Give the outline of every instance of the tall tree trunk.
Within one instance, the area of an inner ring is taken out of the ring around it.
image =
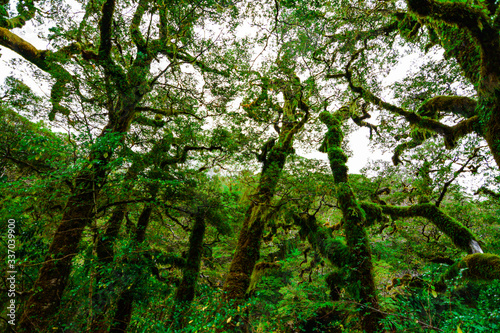
[[[61,222],[57,229],[38,277],[34,284],[34,293],[29,299],[19,322],[19,332],[31,332],[44,331],[52,318],[59,310],[60,304],[72,267],[72,260],[77,253],[84,228],[90,224],[99,194],[99,189],[106,179],[106,169],[112,152],[105,152],[97,150],[90,153],[90,161],[97,161],[89,171],[86,167],[76,179],[74,194],[69,198],[64,210]],[[103,137],[110,133],[125,133],[134,114],[132,110],[135,106],[136,102],[122,110],[123,117],[116,123],[107,125],[99,137]]]
[[[267,220],[266,218],[270,209],[271,200],[275,192],[276,186],[286,161],[287,156],[291,153],[291,147],[280,147],[278,143],[272,148],[266,161],[264,164],[258,188],[248,209],[239,236],[237,245],[224,286],[224,290],[228,299],[239,300],[244,299],[245,295],[250,283],[250,277],[260,254],[260,247],[263,231]]]
[[[96,246],[97,258],[97,265],[103,268],[112,263],[115,253],[113,246],[121,227],[122,222],[127,212],[127,204],[121,204],[116,207],[108,221],[106,231],[103,237],[98,237]],[[94,292],[92,299],[93,317],[90,326],[90,332],[101,333],[107,332],[109,327],[104,316],[109,305],[109,294],[113,292],[108,288],[99,288],[100,284],[105,278],[100,270],[98,270],[95,283],[96,287],[96,292]]]
[[[108,333],[122,333],[126,332],[128,327],[130,323],[131,318],[133,309],[133,301],[134,301],[132,288],[136,285],[132,285],[130,289],[126,289],[120,296],[118,300],[117,305],[116,311],[113,320],[113,324]]]
[[[235,305],[246,297],[246,293],[250,285],[251,276],[260,254],[260,247],[263,233],[271,208],[271,201],[275,193],[277,185],[288,156],[294,152],[293,145],[293,136],[302,129],[309,116],[309,108],[302,99],[302,89],[298,78],[294,76],[289,85],[282,88],[285,101],[282,111],[284,118],[283,125],[279,132],[279,139],[274,145],[274,139],[269,141],[263,146],[262,153],[259,159],[263,164],[258,188],[246,213],[238,239],[237,245],[223,289],[227,300],[236,300]],[[248,327],[244,324],[237,329],[236,325],[237,319],[227,325],[226,329],[237,331],[247,331]],[[300,121],[296,120],[297,106],[305,113]],[[264,86],[263,91],[268,88]]]
[[[78,248],[83,230],[90,222],[95,204],[95,192],[94,177],[89,173],[85,173],[78,178],[76,184],[76,194],[69,198],[63,213],[62,221],[56,231],[47,255],[33,288],[34,292],[27,302],[25,310],[20,319],[19,326],[21,332],[42,332],[46,329],[54,314],[58,311],[62,295],[67,284],[71,269],[72,258],[78,253]]]
[[[134,300],[133,293],[136,286],[137,280],[129,286],[124,286],[125,288],[118,299],[116,311],[112,322],[112,326],[109,332],[112,333],[126,332],[131,319],[133,308],[133,302]],[[134,237],[134,246],[138,246],[144,242],[147,228],[149,224],[151,215],[153,208],[153,204],[148,204],[142,211],[137,223],[136,233]],[[155,197],[158,191],[158,187],[154,187],[152,190],[152,197]]]
[[[182,319],[184,311],[187,309],[194,298],[201,265],[201,260],[203,252],[203,242],[206,228],[204,212],[199,211],[195,216],[195,222],[189,240],[189,247],[186,261],[186,265],[183,270],[183,276],[180,284],[176,292],[174,303],[169,320],[171,324],[170,328],[181,331],[185,324]]]
[[[343,225],[346,243],[352,259],[348,264],[347,287],[351,295],[357,302],[361,303],[360,312],[362,327],[365,332],[382,332],[382,327],[380,322],[383,317],[379,309],[373,271],[373,267],[368,236],[364,227],[366,223],[365,215],[360,206],[353,191],[348,183],[348,170],[346,164],[347,158],[342,149],[343,134],[342,129],[342,123],[349,109],[345,106],[333,115],[324,111],[320,116],[321,121],[326,124],[328,128],[321,150],[327,153],[337,189],[337,200],[343,215]]]
[[[115,242],[119,234],[123,221],[128,210],[128,204],[124,203],[116,206],[106,224],[105,234],[97,238],[96,250],[97,258],[97,266],[105,267],[112,263],[115,254],[114,247]],[[105,315],[109,305],[109,295],[115,292],[107,288],[99,288],[99,284],[104,278],[102,271],[98,270],[95,283],[99,291],[94,293],[92,302],[94,319],[93,317],[89,328],[91,332],[108,332],[109,323],[106,323]],[[163,154],[165,150],[169,150],[163,139],[156,142],[152,149],[142,158],[134,162],[129,168],[123,180],[124,185],[120,192],[124,194],[122,198],[126,200],[130,197],[129,192],[133,189],[134,185],[133,181],[137,176],[141,172],[150,164],[143,162],[153,155],[158,154]],[[110,286],[112,281],[104,281],[104,285]]]

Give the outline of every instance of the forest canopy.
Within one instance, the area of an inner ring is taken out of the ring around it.
[[[1,240],[5,258],[2,262],[1,330],[7,332],[264,332],[494,332],[500,330],[500,22],[500,7],[495,0],[316,1],[146,0],[47,1],[0,1],[0,49],[5,79],[0,84],[0,196]],[[359,138],[366,134],[373,157],[358,173],[349,172],[349,161],[359,150]],[[382,152],[390,154],[390,161],[375,158]]]

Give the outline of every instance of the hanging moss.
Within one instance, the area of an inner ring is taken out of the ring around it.
[[[309,243],[324,257],[328,259],[335,267],[344,267],[349,265],[355,258],[352,258],[348,248],[341,240],[333,238],[329,229],[318,224],[314,216],[306,214],[293,215],[293,218],[296,225],[300,227],[300,232],[303,237],[308,239]]]
[[[248,295],[252,294],[255,290],[258,283],[266,272],[272,269],[278,269],[281,267],[279,263],[269,262],[260,262],[256,264],[251,276],[250,283],[247,292]]]

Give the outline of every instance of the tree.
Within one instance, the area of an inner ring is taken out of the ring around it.
[[[263,233],[273,208],[271,204],[275,191],[288,156],[293,153],[293,146],[294,136],[301,130],[308,119],[310,111],[307,102],[303,98],[303,87],[298,77],[289,73],[285,72],[284,78],[271,79],[267,77],[261,77],[261,92],[255,101],[243,106],[250,117],[258,117],[261,112],[265,117],[267,112],[277,110],[277,120],[275,124],[275,129],[278,135],[277,139],[271,138],[262,146],[261,151],[257,158],[262,164],[262,169],[259,180],[259,184],[252,197],[238,238],[238,242],[224,286],[227,299],[239,301],[244,299],[250,284],[250,279],[256,263],[260,255],[260,246]],[[283,93],[285,101],[282,107],[275,103],[269,98],[268,93],[271,89]],[[303,113],[298,115],[299,109]],[[259,110],[264,104],[265,108]]]
[[[72,98],[83,104],[83,112],[90,110],[97,111],[97,121],[93,124],[96,138],[88,152],[87,161],[75,177],[72,192],[67,201],[58,227],[34,288],[37,292],[30,297],[20,322],[20,327],[25,330],[44,330],[51,316],[56,313],[70,273],[72,259],[78,252],[78,247],[84,228],[89,225],[94,215],[101,188],[105,184],[110,164],[119,148],[126,144],[125,133],[129,132],[132,122],[148,119],[140,116],[140,112],[155,112],[160,115],[171,116],[191,111],[175,110],[176,102],[170,103],[170,107],[159,109],[149,106],[157,88],[168,83],[167,75],[183,75],[178,66],[185,62],[201,69],[201,73],[210,72],[228,76],[230,67],[222,65],[210,67],[199,58],[210,46],[210,42],[193,38],[195,26],[200,22],[215,20],[223,16],[209,10],[210,3],[192,4],[188,2],[180,3],[140,1],[133,9],[133,16],[123,15],[123,11],[129,10],[126,5],[106,0],[100,8],[93,3],[86,4],[80,24],[65,22],[64,26],[51,29],[53,33],[49,38],[55,40],[56,50],[39,50],[27,41],[14,34],[10,29],[23,27],[27,21],[35,17],[38,8],[31,1],[19,3],[16,16],[9,20],[7,12],[2,13],[4,18],[1,29],[1,45],[12,50],[53,78],[55,82],[51,89],[52,108],[48,116],[52,120],[59,116],[72,121]],[[52,17],[58,20],[65,16],[62,9]],[[154,70],[151,65],[157,61],[161,70]],[[78,75],[70,74],[76,71]]]
[[[495,315],[498,301],[477,301],[498,293],[498,149],[494,135],[498,120],[497,5],[491,2],[467,3],[455,1],[288,1],[240,2],[139,0],[134,2],[36,3],[28,0],[0,6],[0,44],[21,56],[10,64],[18,69],[0,89],[0,217],[17,219],[18,261],[19,332],[62,330],[103,332],[134,331],[324,331],[441,330],[474,329],[475,322],[493,331],[499,328],[483,314]],[[359,175],[347,173],[350,134],[360,127],[368,128],[372,146],[393,153],[392,162],[374,162]],[[405,78],[387,87],[384,81],[388,71],[407,54],[418,55],[420,62]],[[21,33],[38,24],[46,49],[37,49],[31,36]],[[33,78],[51,90],[44,96],[24,83]],[[73,21],[68,19],[69,6],[78,11]],[[327,153],[318,160],[303,153]],[[390,92],[394,94],[391,103],[382,99]],[[473,185],[461,186],[471,178]]]

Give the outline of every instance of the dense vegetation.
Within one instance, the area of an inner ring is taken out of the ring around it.
[[[0,50],[16,56],[2,64],[13,70],[0,86],[0,210],[3,251],[0,331],[14,332],[500,332],[500,134],[500,6],[493,0],[286,1],[52,0],[0,1]],[[362,133],[369,135],[372,152],[390,152],[393,161],[373,160],[358,173],[349,173],[349,160]],[[12,286],[11,271],[15,271],[15,292]],[[396,83],[390,77],[399,70]]]

